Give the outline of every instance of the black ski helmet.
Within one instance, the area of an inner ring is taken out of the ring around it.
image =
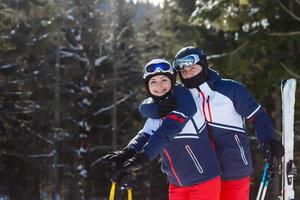
[[[199,56],[199,61],[196,63],[192,63],[195,64],[200,64],[207,75],[208,71],[208,67],[207,58],[203,50],[200,48],[192,46],[187,46],[189,47],[185,47],[179,50],[175,56],[175,59],[173,63],[175,70],[178,70],[178,66],[176,66],[176,61],[185,57],[189,55],[190,55],[194,54]]]

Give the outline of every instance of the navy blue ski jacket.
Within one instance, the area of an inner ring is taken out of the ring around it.
[[[176,85],[172,94],[176,101],[178,106],[175,110],[170,112],[164,119],[154,119],[148,118],[144,126],[139,132],[136,137],[131,140],[127,147],[129,148],[133,148],[137,151],[145,153],[151,160],[160,154],[162,159],[161,169],[167,176],[169,182],[179,186],[190,186],[219,176],[221,172],[215,151],[213,149],[209,139],[205,120],[201,112],[197,107],[191,94],[186,88],[180,85]],[[153,100],[150,98],[143,102],[145,104],[153,103]]]
[[[245,125],[245,119],[250,121],[252,123],[257,135],[258,140],[262,143],[269,141],[273,139],[273,126],[270,119],[263,109],[244,86],[238,82],[227,79],[221,79],[216,71],[209,69],[209,80],[202,84],[197,88],[189,89],[198,108],[201,112],[209,128],[209,133],[214,143],[218,159],[221,165],[222,173],[222,180],[228,180],[239,179],[251,175],[253,172],[250,147]],[[142,104],[140,107],[140,113],[145,117],[158,118],[155,108],[158,105],[152,104]]]

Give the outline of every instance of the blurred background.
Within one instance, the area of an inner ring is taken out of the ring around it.
[[[142,68],[145,63],[154,58],[165,58],[172,61],[176,52],[184,46],[193,45],[203,48],[208,56],[210,66],[219,71],[222,77],[231,78],[244,83],[265,108],[272,118],[276,130],[277,138],[281,138],[281,104],[280,83],[282,79],[293,78],[300,80],[300,0],[162,0],[158,1],[102,0],[0,0],[0,179],[0,200],[100,200],[108,199],[111,184],[110,179],[112,171],[111,166],[101,166],[91,167],[92,162],[111,151],[123,148],[142,126],[145,120],[139,114],[137,109],[141,101],[146,98],[142,78]],[[135,186],[132,199],[145,200],[168,200],[168,184],[165,176],[161,173],[158,158],[149,165],[130,178]],[[255,172],[251,179],[251,199],[255,199],[264,163],[262,154],[253,130],[249,126],[249,136],[251,143]],[[295,163],[299,166],[300,102],[300,89],[296,91],[295,122]],[[280,175],[275,175],[267,193],[267,199],[277,199],[280,192]],[[295,181],[296,199],[300,198],[300,180],[297,176]],[[126,199],[119,185],[116,193],[118,199]]]

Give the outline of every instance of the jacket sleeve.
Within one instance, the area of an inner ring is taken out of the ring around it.
[[[169,145],[173,138],[179,133],[180,133],[190,118],[197,112],[197,108],[193,98],[190,92],[186,89],[182,87],[183,88],[179,88],[179,91],[176,91],[175,94],[176,101],[178,102],[178,106],[176,110],[172,111],[163,119],[161,124],[159,127],[150,138],[148,142],[144,147],[144,152],[150,160],[154,159],[165,147]]]
[[[181,85],[175,85],[174,90],[172,95],[174,96],[177,104],[177,108],[174,110],[181,112],[185,115],[191,117],[195,114],[197,110],[195,109],[196,107],[194,100],[191,94],[188,89]],[[158,119],[160,118],[157,112],[157,103],[156,103],[151,99],[153,98],[149,98],[145,100],[144,100],[139,107],[139,111],[142,116],[146,118],[151,118]]]
[[[157,130],[158,124],[158,122],[155,123],[155,121],[150,119],[149,119],[145,122],[144,126],[132,140],[128,143],[127,148],[133,149],[137,152],[140,152],[143,148],[144,146],[148,141],[150,137],[153,133],[156,128]]]
[[[129,143],[127,146],[127,148],[133,149],[137,152],[140,152],[143,148],[145,144],[146,144],[150,137],[151,136],[147,133],[143,132],[139,132]]]
[[[155,104],[152,98],[147,98],[149,99],[146,99],[140,104],[139,109],[139,113],[143,116],[141,117],[148,118],[158,119],[160,118],[157,112],[157,106],[158,106],[156,102]]]
[[[270,118],[267,114],[262,107],[252,117],[247,120],[254,125],[253,126],[256,132],[258,140],[262,143],[264,143],[270,141],[274,138],[274,130],[272,122]]]
[[[234,105],[236,110],[240,115],[248,120],[253,126],[256,132],[258,140],[262,143],[272,140],[273,138],[274,131],[272,122],[270,118],[264,110],[262,106],[257,102],[251,94],[245,87],[240,84],[237,83],[235,87],[236,89],[234,95]]]

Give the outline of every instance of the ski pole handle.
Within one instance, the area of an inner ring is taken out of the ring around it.
[[[127,189],[128,199],[128,200],[132,200],[132,190],[133,189],[129,188]]]
[[[116,183],[114,182],[112,182],[110,193],[109,198],[109,200],[114,200],[115,196]]]

